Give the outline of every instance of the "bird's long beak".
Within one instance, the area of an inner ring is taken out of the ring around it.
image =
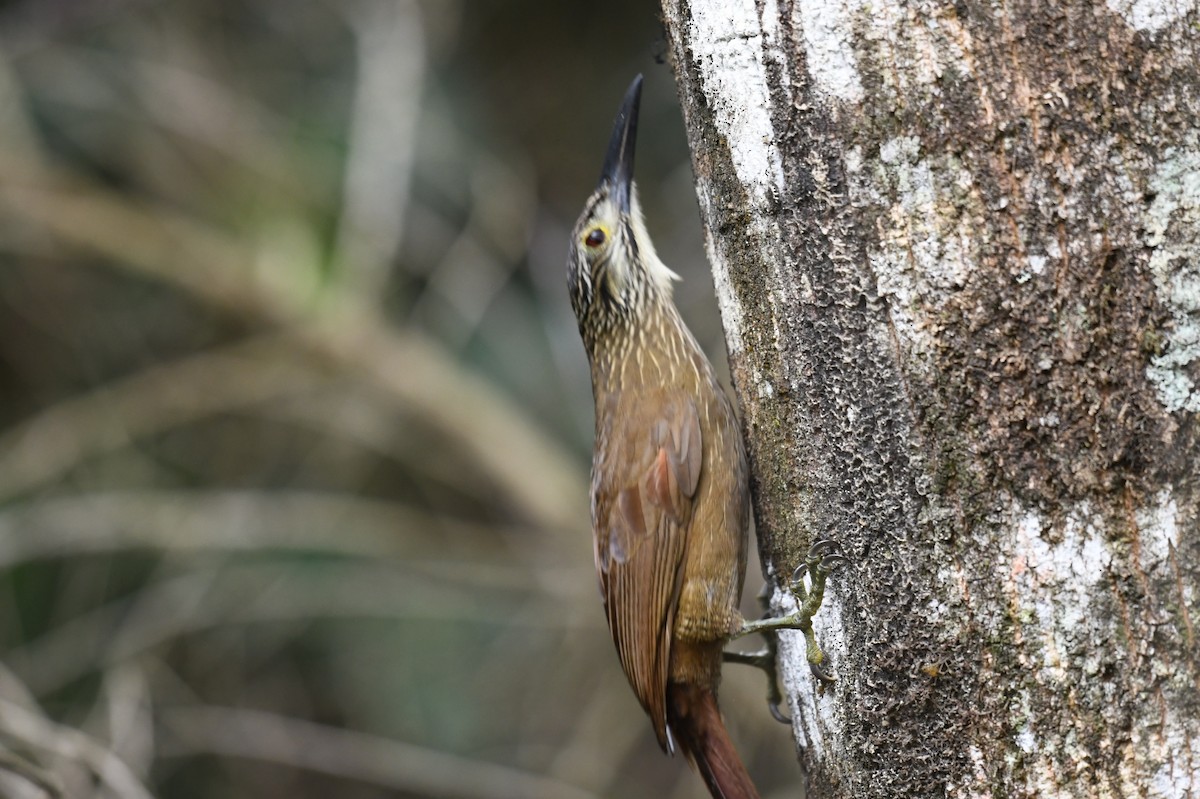
[[[622,212],[628,212],[630,208],[630,198],[633,174],[638,115],[643,81],[643,77],[639,74],[633,80],[626,93],[619,112],[616,118],[599,183],[608,185],[612,196]]]

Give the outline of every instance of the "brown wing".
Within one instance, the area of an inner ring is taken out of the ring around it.
[[[674,615],[681,583],[687,532],[702,465],[701,431],[695,405],[689,396],[679,394],[652,398],[644,406],[662,409],[652,420],[640,419],[643,425],[635,428],[628,423],[641,414],[616,414],[597,453],[594,528],[596,562],[607,618],[622,666],[638,698],[650,716],[661,747],[668,749],[665,697]],[[612,480],[613,474],[627,477],[623,480]]]

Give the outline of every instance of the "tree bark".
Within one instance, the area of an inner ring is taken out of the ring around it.
[[[832,578],[815,630],[836,661],[837,683],[815,685],[797,636],[784,635],[780,656],[799,749],[813,797],[1200,797],[1200,534],[1196,468],[1200,365],[1200,5],[1194,0],[920,2],[664,0],[663,5],[733,374],[750,448],[759,546],[772,582],[791,574],[814,536],[837,539],[850,562]],[[778,610],[792,600],[776,589]]]

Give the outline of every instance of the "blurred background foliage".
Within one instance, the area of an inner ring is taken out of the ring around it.
[[[613,114],[632,75],[647,72],[637,170],[658,250],[684,277],[677,300],[707,350],[724,353],[706,268],[685,142],[655,4],[372,0],[27,0],[0,3],[0,795],[19,797],[472,797],[705,796],[683,760],[662,757],[618,666],[602,617],[591,560],[586,491],[592,408],[586,366],[564,290],[566,236],[599,170]],[[761,675],[729,667],[723,691],[725,713],[764,794],[797,795],[799,779],[788,729],[769,720]],[[751,565],[747,610],[761,581]]]

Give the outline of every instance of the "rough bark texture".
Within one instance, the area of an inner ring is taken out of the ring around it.
[[[836,659],[839,681],[827,690],[813,684],[796,641],[785,637],[780,652],[811,796],[1200,797],[1200,534],[1200,491],[1195,474],[1200,367],[1200,8],[1194,0],[1111,0],[1105,2],[812,2],[664,0],[664,10],[737,390],[750,444],[760,548],[772,574],[790,575],[814,535],[838,539],[851,562],[834,579],[815,626]]]

